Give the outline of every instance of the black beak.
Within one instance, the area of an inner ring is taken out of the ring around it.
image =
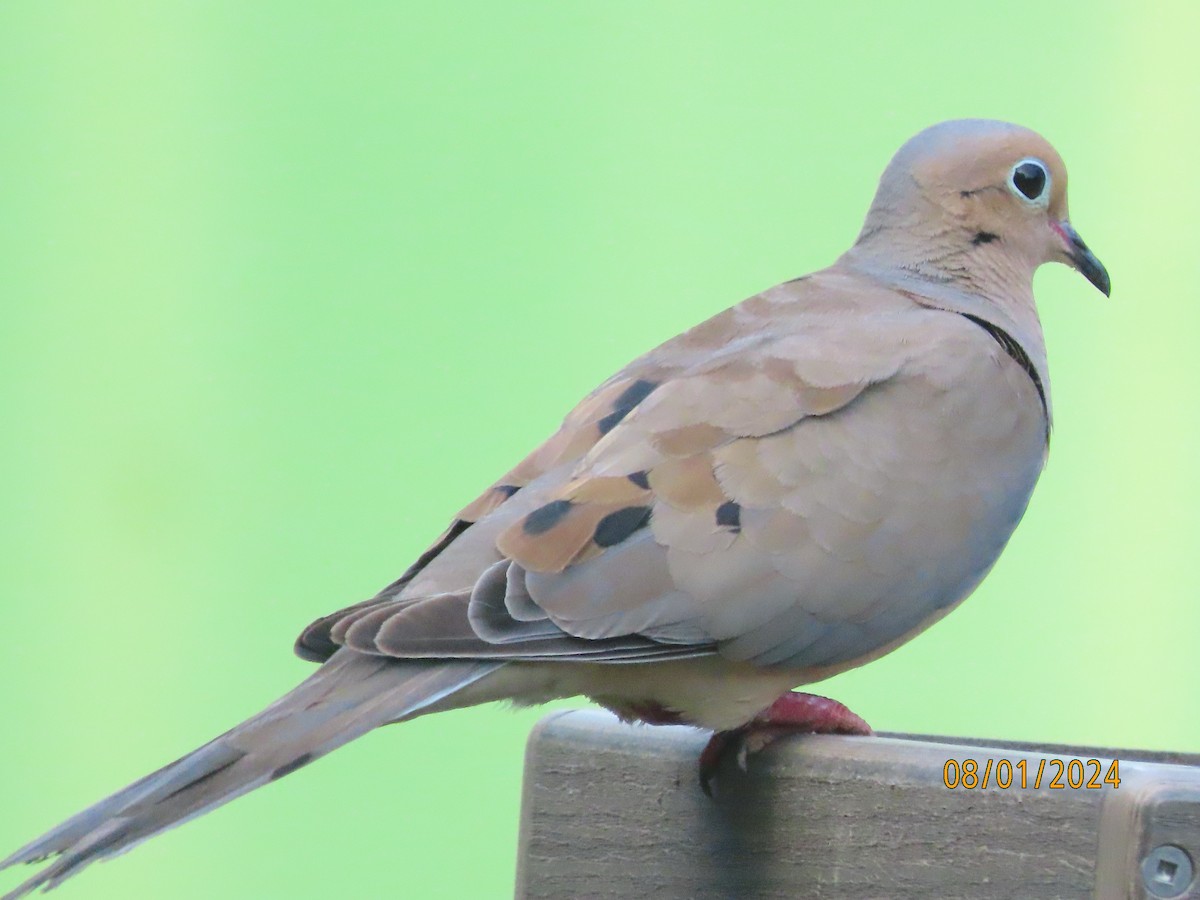
[[[1106,296],[1110,296],[1111,290],[1110,278],[1106,269],[1070,224],[1064,221],[1058,224],[1057,230],[1065,242],[1067,256],[1073,266]]]

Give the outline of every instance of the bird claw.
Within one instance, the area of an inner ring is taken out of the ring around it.
[[[817,733],[871,736],[872,730],[865,721],[842,704],[824,697],[800,692],[788,692],[748,723],[735,729],[714,733],[699,757],[699,780],[701,788],[707,796],[713,797],[713,781],[724,759],[733,751],[737,766],[744,772],[748,771],[748,757],[759,752],[781,737],[788,735]]]

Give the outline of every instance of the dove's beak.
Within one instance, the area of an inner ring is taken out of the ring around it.
[[[1099,290],[1106,296],[1110,296],[1111,284],[1107,270],[1071,225],[1066,221],[1052,221],[1051,226],[1063,241],[1066,256],[1072,266],[1082,274]]]

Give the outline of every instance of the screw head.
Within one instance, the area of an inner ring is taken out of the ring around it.
[[[1153,848],[1142,861],[1141,869],[1144,886],[1151,896],[1158,898],[1174,898],[1183,895],[1192,884],[1195,870],[1192,860],[1188,853],[1178,846],[1168,844]]]

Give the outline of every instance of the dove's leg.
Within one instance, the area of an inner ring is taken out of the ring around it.
[[[745,725],[733,730],[716,732],[701,753],[699,761],[699,776],[702,789],[711,796],[711,782],[722,760],[727,754],[736,750],[739,765],[744,769],[748,755],[759,751],[781,737],[791,734],[816,733],[832,733],[856,735],[870,735],[873,731],[864,720],[841,703],[821,696],[789,691],[778,698],[765,710]]]

